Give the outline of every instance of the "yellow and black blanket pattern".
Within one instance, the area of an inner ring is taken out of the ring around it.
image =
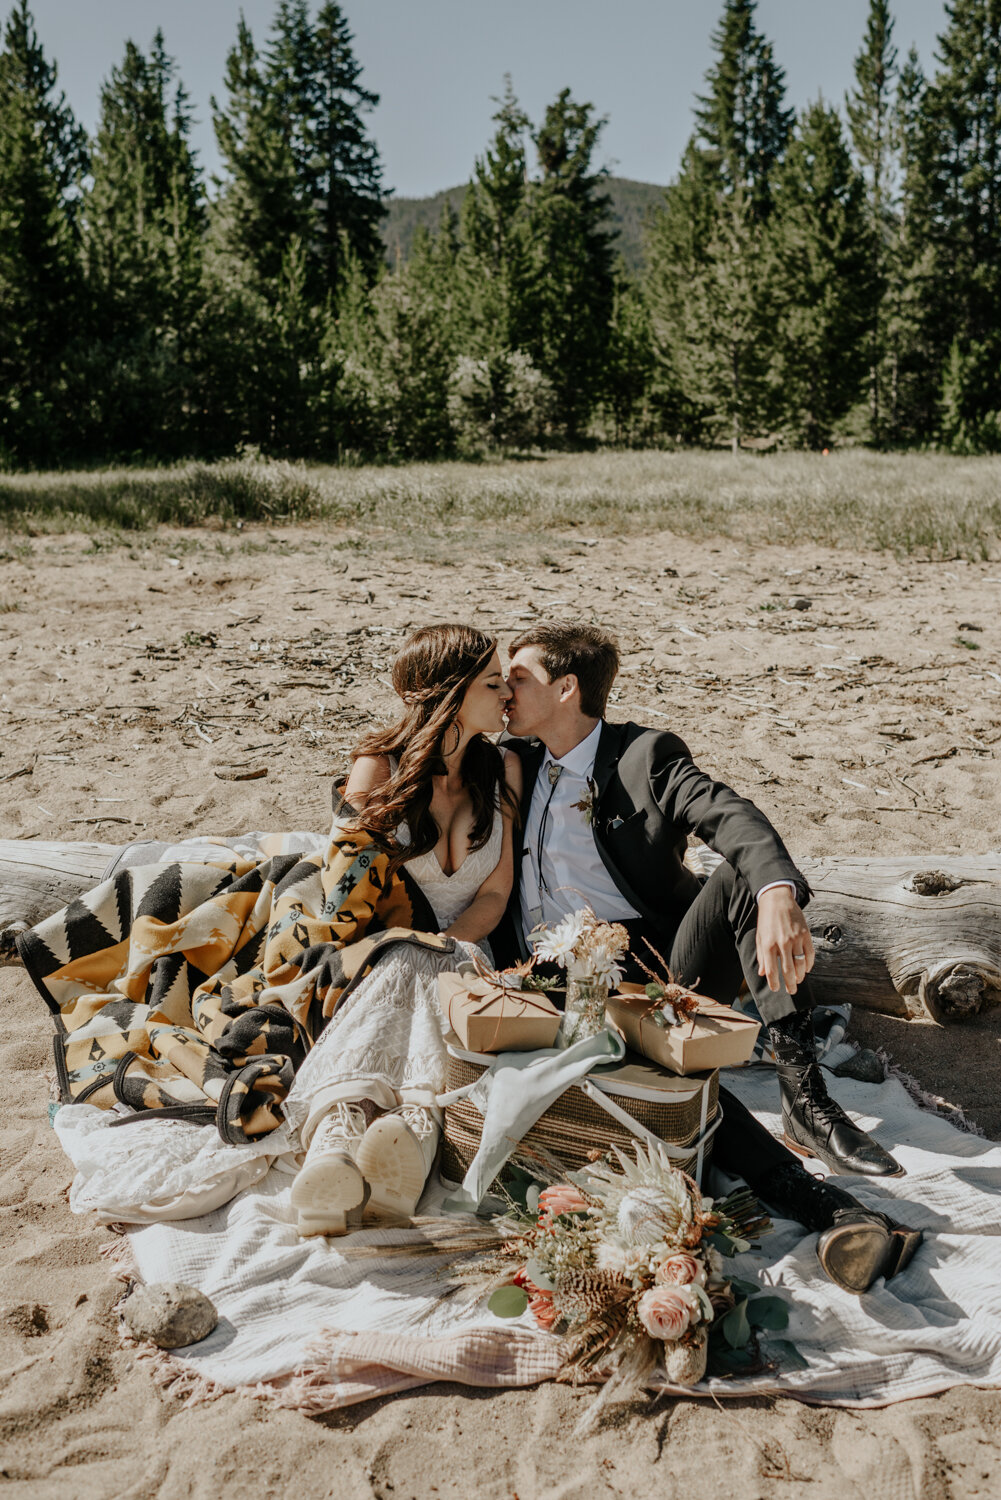
[[[280,854],[262,861],[232,860],[227,864],[175,863],[125,869],[18,939],[19,955],[54,1016],[56,1062],[62,1101],[109,1107],[119,1100],[137,1110],[216,1123],[224,1140],[238,1144],[276,1128],[297,1067],[338,1004],[388,949],[403,941],[447,954],[455,943],[440,934],[427,900],[403,870],[387,876],[388,856],[362,834],[346,833],[335,825],[325,855]]]

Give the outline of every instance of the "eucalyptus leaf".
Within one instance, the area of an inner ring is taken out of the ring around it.
[[[714,1317],[714,1311],[710,1297],[703,1287],[695,1285],[694,1289],[699,1300],[700,1305],[704,1318],[709,1322],[713,1321]]]
[[[716,1230],[708,1236],[708,1242],[725,1257],[729,1258],[736,1254],[738,1242],[720,1230]]]
[[[747,1315],[749,1323],[753,1326],[768,1330],[779,1330],[787,1327],[789,1319],[789,1306],[783,1298],[771,1295],[753,1297],[747,1304]]]
[[[487,1303],[488,1310],[496,1316],[503,1318],[512,1318],[520,1316],[526,1309],[530,1299],[524,1289],[511,1285],[505,1285],[494,1291]]]
[[[760,1291],[760,1284],[730,1275],[728,1279],[730,1287],[735,1296],[748,1298],[757,1296]]]
[[[794,1343],[786,1339],[769,1339],[762,1348],[765,1356],[779,1363],[784,1370],[807,1369],[809,1365],[807,1360],[802,1356]]]
[[[737,1303],[724,1318],[722,1324],[723,1336],[732,1349],[742,1348],[749,1342],[751,1335],[751,1330],[746,1311],[747,1303],[746,1299]]]
[[[541,1290],[548,1291],[555,1291],[557,1285],[549,1276],[537,1259],[533,1258],[526,1263],[525,1274],[530,1281]]]

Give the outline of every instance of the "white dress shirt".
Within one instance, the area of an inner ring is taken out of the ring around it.
[[[540,923],[551,925],[584,906],[590,906],[599,918],[610,921],[629,920],[640,915],[618,890],[600,857],[586,813],[575,805],[588,797],[602,725],[601,721],[589,735],[557,762],[547,749],[534,788],[526,823],[520,894],[525,936]],[[551,783],[548,769],[556,764],[562,768],[554,788]]]
[[[520,899],[524,937],[540,924],[550,926],[584,906],[590,906],[598,917],[607,921],[626,921],[640,916],[618,889],[603,862],[594,840],[592,825],[579,805],[593,787],[592,777],[602,726],[601,720],[591,733],[558,761],[546,750],[534,787],[525,828],[525,853],[521,862]],[[794,883],[783,881],[762,886],[755,899],[773,886],[784,885],[795,891]],[[561,769],[555,786],[551,783],[549,769],[558,765]]]

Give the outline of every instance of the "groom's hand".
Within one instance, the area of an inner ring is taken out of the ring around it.
[[[789,887],[777,887],[763,892],[758,901],[758,914],[756,934],[756,947],[759,974],[766,977],[770,990],[777,991],[783,977],[789,995],[795,995],[799,984],[814,965],[815,955],[811,936],[803,913]]]

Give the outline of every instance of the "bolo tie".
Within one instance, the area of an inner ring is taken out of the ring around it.
[[[550,791],[544,807],[539,827],[536,850],[536,865],[540,894],[552,894],[543,874],[542,863],[542,852],[550,814],[550,809],[556,788],[564,769],[563,765],[551,761],[547,767],[547,773],[550,784]]]

